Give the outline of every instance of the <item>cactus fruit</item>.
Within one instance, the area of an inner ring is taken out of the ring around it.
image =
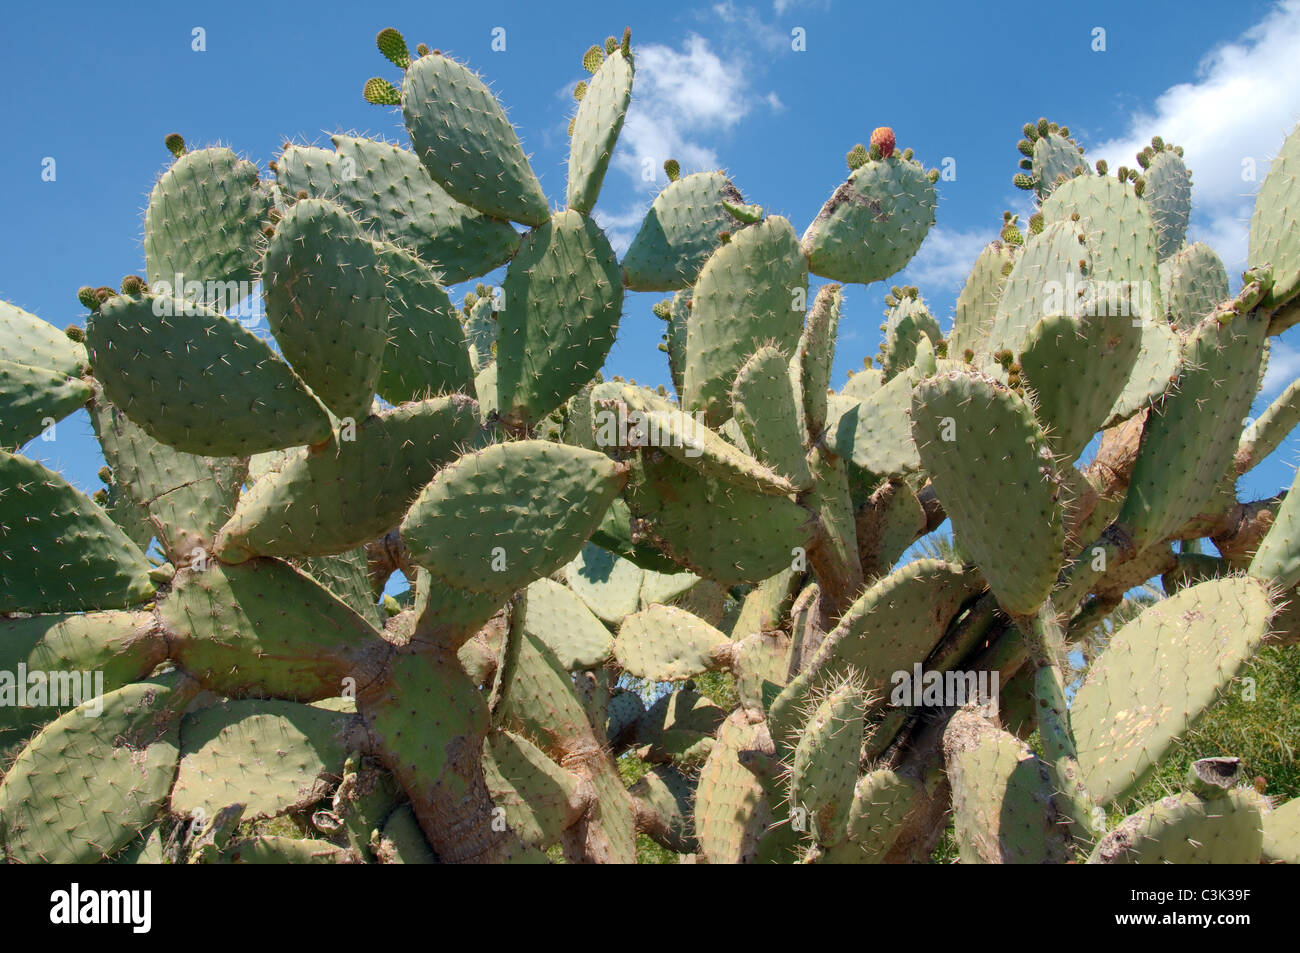
[[[588,48],[576,92],[564,206],[554,211],[502,106],[469,67],[385,29],[375,42],[403,79],[366,82],[366,100],[400,107],[412,147],[336,134],[331,148],[285,145],[267,179],[224,146],[189,150],[175,133],[145,216],[145,276],[77,290],[86,325],[65,331],[0,302],[0,853],[7,862],[237,863],[633,862],[648,840],[686,861],[872,863],[929,859],[951,814],[952,845],[961,862],[1296,862],[1296,808],[1241,782],[1242,764],[1221,752],[1194,762],[1182,793],[1130,805],[1153,771],[1202,743],[1194,726],[1271,635],[1300,640],[1297,494],[1239,504],[1234,481],[1279,447],[1300,418],[1300,388],[1292,384],[1243,432],[1273,337],[1300,319],[1300,243],[1294,223],[1298,131],[1289,136],[1256,201],[1247,274],[1235,297],[1216,253],[1186,240],[1192,181],[1181,150],[1156,137],[1131,168],[1091,167],[1066,129],[1044,119],[1023,126],[1016,182],[1038,199],[1026,223],[1006,212],[973,264],[947,336],[916,286],[890,288],[880,348],[846,383],[831,380],[848,283],[886,280],[910,262],[935,221],[936,181],[884,126],[847,154],[850,174],[800,236],[791,221],[743,198],[725,174],[664,162],[666,181],[622,260],[593,217],[637,79],[629,30]],[[625,290],[673,293],[656,306],[672,392],[601,376],[624,315]],[[28,440],[85,406],[105,461],[92,495],[20,451]],[[260,279],[273,342],[226,315],[232,295]],[[1159,575],[1165,597],[1129,617],[1125,592]],[[955,540],[940,560],[913,547],[949,519]],[[448,288],[505,267],[498,287]],[[1063,660],[1078,653],[1087,667],[1073,691]]]

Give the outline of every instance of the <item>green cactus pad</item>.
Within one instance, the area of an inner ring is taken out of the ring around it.
[[[721,632],[690,613],[675,607],[657,604],[624,618],[614,645],[614,655],[623,669],[633,676],[653,682],[682,680],[712,669],[729,665],[734,651],[732,642]]]
[[[311,197],[331,200],[346,209],[364,225],[377,231],[385,240],[411,250],[440,273],[442,282],[455,284],[486,273],[507,262],[518,246],[519,236],[509,224],[487,216],[454,199],[435,183],[413,152],[379,141],[343,135],[332,136],[335,151],[304,146],[290,146],[277,161],[277,179],[284,192],[293,196],[304,190]]]
[[[1266,586],[1250,578],[1228,578],[1202,582],[1152,606],[1115,634],[1075,695],[1071,709],[1071,719],[1087,790],[1102,804],[1117,801],[1139,787],[1147,775],[1229,683],[1267,635],[1271,605]]]
[[[596,545],[587,542],[578,554],[565,568],[565,576],[570,587],[599,619],[615,625],[640,607],[640,594],[644,579],[644,571],[634,563]]]
[[[415,561],[448,582],[477,592],[516,588],[556,570],[575,557],[627,479],[624,471],[601,453],[539,441],[531,440],[497,445],[466,455],[441,471],[416,500],[402,525],[402,534]]]
[[[851,398],[858,401],[866,401],[884,386],[883,372],[879,368],[870,367],[851,373],[849,378],[836,396]]]
[[[792,353],[801,335],[808,278],[807,267],[791,224],[780,216],[769,216],[764,222],[742,230],[710,257],[702,269],[693,291],[693,304],[688,322],[684,384],[684,409],[705,412],[706,422],[716,426],[730,416],[730,389],[738,371],[757,348],[769,343],[786,353]]]
[[[299,569],[330,591],[377,629],[383,629],[384,619],[371,584],[365,547],[358,547],[340,554],[307,558],[298,563]]]
[[[223,808],[236,804],[245,804],[242,821],[271,817],[313,804],[327,794],[333,779],[340,777],[348,754],[348,729],[356,725],[356,716],[298,703],[271,699],[228,701],[187,714],[180,726],[181,757],[169,807],[174,815],[214,817]]]
[[[847,824],[848,845],[841,845],[843,857],[832,854],[829,859],[859,863],[880,863],[894,843],[918,795],[920,786],[910,778],[887,768],[881,768],[862,776],[856,783]]]
[[[1142,332],[1130,319],[1096,315],[1070,316],[1060,314],[1044,316],[1030,330],[1019,358],[1025,380],[1033,392],[1035,413],[1058,460],[1068,461],[1076,459],[1109,416],[1127,381],[1141,350]]]
[[[593,77],[579,106],[574,124],[569,156],[567,201],[568,207],[583,213],[590,213],[595,204],[631,100],[634,67],[630,58],[615,49],[604,61]]]
[[[962,863],[1064,863],[1069,857],[1065,829],[1060,817],[1048,766],[1027,746],[1008,733],[996,729],[969,709],[954,714],[944,734],[944,749],[948,779],[952,789],[955,836]]]
[[[870,161],[853,171],[846,182],[836,189],[804,234],[801,243],[813,273],[837,281],[867,283],[885,279],[903,268],[916,253],[934,222],[937,198],[933,183],[917,161],[897,155]]]
[[[1057,188],[1059,177],[1064,175],[1068,181],[1075,178],[1074,168],[1082,166],[1086,174],[1091,171],[1078,146],[1073,140],[1052,129],[1037,139],[1033,145],[1032,165],[1034,186],[1040,200],[1044,200]]]
[[[1162,300],[1168,321],[1181,330],[1192,329],[1219,304],[1230,298],[1228,277],[1221,259],[1209,246],[1199,242],[1182,248],[1161,262],[1159,270]]]
[[[805,456],[805,443],[808,431],[804,417],[804,403],[794,389],[789,358],[778,349],[769,346],[758,349],[741,367],[732,386],[731,403],[737,421],[757,459],[788,479],[791,490],[808,490],[812,480]],[[821,418],[825,418],[825,384],[822,384]]]
[[[831,689],[815,709],[801,731],[791,766],[789,796],[792,811],[806,810],[810,834],[819,845],[833,846],[845,837],[857,779],[858,757],[861,749],[866,702],[861,687],[849,678]]]
[[[737,221],[726,208],[726,203],[743,204],[742,196],[722,172],[699,172],[670,182],[654,201],[622,261],[624,283],[628,289],[638,291],[674,291],[686,289],[693,285],[706,261],[722,243],[720,233],[734,230]]]
[[[562,404],[596,374],[612,347],[622,310],[623,291],[616,258],[602,231],[583,214],[566,210],[526,235],[507,272],[504,286],[505,310],[501,313],[497,349],[497,389],[502,415],[515,420],[535,422]]]
[[[1159,257],[1162,262],[1180,250],[1183,245],[1191,210],[1192,176],[1180,155],[1170,148],[1156,154],[1144,172],[1145,188],[1142,196],[1150,208],[1152,219],[1159,237]]]
[[[0,447],[18,449],[52,425],[75,411],[90,398],[92,390],[84,381],[55,370],[0,360]]]
[[[1148,408],[1164,394],[1177,379],[1184,342],[1177,332],[1162,321],[1150,321],[1141,326],[1141,344],[1138,356],[1124,388],[1117,399],[1105,426],[1113,426]]]
[[[463,314],[463,328],[469,353],[471,364],[476,370],[481,370],[494,362],[500,322],[494,295],[488,295],[476,300]]]
[[[1262,860],[1266,863],[1280,863],[1295,864],[1300,863],[1300,797],[1289,801],[1265,813],[1263,817],[1263,829]]]
[[[938,322],[932,317],[923,299],[905,295],[897,304],[888,309],[884,337],[880,346],[881,353],[880,366],[886,382],[916,363],[919,342],[922,337],[928,338],[933,346],[944,340]]]
[[[393,244],[376,244],[378,260],[388,279],[387,292],[389,307],[387,331],[389,340],[384,352],[376,391],[386,402],[395,404],[453,392],[473,395],[473,375],[464,332],[453,304],[438,282],[436,273],[428,265]]]
[[[250,838],[233,841],[223,848],[215,861],[224,864],[330,864],[355,862],[355,856],[350,850],[321,839],[301,839],[278,835],[257,835]]]
[[[1250,563],[1250,574],[1255,578],[1272,584],[1285,591],[1294,589],[1300,581],[1300,515],[1300,493],[1295,481],[1278,509],[1273,522]]]
[[[647,411],[641,413],[649,445],[677,459],[706,477],[714,477],[751,492],[781,496],[785,496],[795,492],[796,488],[789,479],[728,443],[723,437],[681,411]]]
[[[837,284],[828,284],[819,289],[808,314],[796,353],[798,384],[797,392],[802,398],[806,433],[810,438],[821,434],[827,418],[827,397],[830,383],[843,298],[842,287]]]
[[[0,567],[4,568],[5,582],[0,607],[5,612],[52,612],[120,608],[145,602],[155,591],[149,575],[153,565],[107,514],[59,475],[30,459],[0,451]]]
[[[1263,303],[1265,307],[1276,308],[1294,297],[1300,290],[1300,240],[1297,236],[1296,211],[1300,201],[1300,127],[1296,127],[1287,137],[1281,149],[1274,159],[1256,198],[1250,229],[1248,264],[1252,268],[1267,265],[1271,266],[1273,286]]]
[[[523,613],[522,627],[527,633],[548,647],[566,670],[590,669],[599,666],[609,658],[613,647],[613,638],[603,624],[588,608],[575,592],[549,579],[538,579],[527,587],[523,601],[514,610]]]
[[[164,173],[152,189],[146,214],[144,245],[149,287],[159,292],[158,283],[171,285],[171,296],[228,309],[244,298],[256,278],[261,232],[271,208],[268,191],[259,183],[257,167],[226,148],[209,148],[185,153]],[[186,284],[196,281],[204,283],[200,295],[176,284],[178,273]],[[245,283],[243,290],[235,283]]]
[[[696,794],[693,822],[702,852],[710,864],[728,864],[752,862],[756,859],[759,839],[765,832],[772,817],[772,811],[761,783],[738,759],[739,752],[757,747],[761,724],[751,724],[743,711],[735,711],[722,725],[709,755],[700,771]]]
[[[700,849],[693,832],[692,814],[696,785],[676,767],[659,765],[653,768],[634,783],[630,789],[634,802],[638,829],[644,831],[651,839],[673,853],[692,854]]]
[[[1142,545],[1166,538],[1213,499],[1220,479],[1232,463],[1241,426],[1257,390],[1257,373],[1266,337],[1266,321],[1260,316],[1240,316],[1222,325],[1213,317],[1204,320],[1186,342],[1178,381],[1154,407],[1143,432],[1141,447],[1132,471],[1128,493],[1118,518]],[[1207,403],[1216,410],[1212,415],[1204,412]]]
[[[13,863],[96,863],[129,844],[157,815],[171,787],[178,759],[179,710],[190,693],[159,680],[127,685],[64,714],[38,734],[8,770],[0,787],[0,840],[5,858]]]
[[[658,460],[644,459],[642,473],[631,487],[626,498],[639,527],[675,561],[702,576],[726,585],[760,581],[788,566],[796,556],[791,547],[807,546],[811,513],[787,498],[749,492],[729,483],[701,475],[669,456]]]
[[[827,448],[838,456],[848,459],[861,469],[880,476],[899,476],[920,469],[921,461],[912,434],[910,418],[913,388],[920,379],[918,371],[913,368],[896,377],[864,401],[836,394],[829,398],[826,430],[824,437]],[[944,362],[943,369],[955,369],[957,365]],[[854,381],[870,372],[865,371],[855,375]]]
[[[699,764],[705,760],[714,745],[714,736],[727,717],[727,712],[693,688],[681,688],[663,695],[652,704],[638,722],[636,733],[637,755],[649,763]]]
[[[1059,482],[1050,447],[1028,404],[1013,392],[980,375],[956,372],[922,381],[914,392],[912,407],[913,432],[919,452],[964,552],[979,566],[1003,609],[1012,615],[1031,615],[1052,590],[1063,557],[1064,533],[1057,499]]]
[[[104,691],[113,691],[147,676],[167,656],[166,642],[150,614],[143,612],[109,611],[72,614],[38,615],[0,620],[0,672],[7,673],[10,683],[0,691],[0,748],[25,738],[32,730],[75,704],[62,704],[46,690],[66,685],[70,691],[79,688],[82,696],[72,695],[71,702],[86,701],[98,690],[97,679],[102,675]],[[28,684],[24,705],[18,704],[19,665],[25,666],[28,673],[47,673],[41,683],[42,698],[37,699]]]
[[[987,350],[987,338],[999,308],[1002,295],[1021,248],[995,240],[980,252],[957,300],[953,326],[948,337],[948,354],[959,361],[967,349],[980,354]]]
[[[265,253],[263,271],[267,319],[283,354],[302,378],[337,416],[361,419],[369,413],[387,342],[388,305],[384,276],[374,246],[354,220],[338,206],[324,200],[310,199],[297,201],[279,223]]]
[[[550,218],[547,201],[522,149],[518,136],[492,93],[474,72],[443,54],[423,56],[406,71],[402,91],[403,116],[417,156],[431,175],[452,197],[492,217],[538,226]]]
[[[287,565],[270,559],[255,559],[236,566],[210,565],[202,571],[183,571],[177,574],[172,592],[159,605],[160,616],[171,638],[175,660],[209,689],[231,696],[254,694],[308,702],[341,695],[350,687],[358,692],[373,675],[368,666],[369,653],[382,658],[384,645],[373,627],[321,585]]]
[[[1118,826],[1099,841],[1088,860],[1092,864],[1256,864],[1260,862],[1264,841],[1259,798],[1251,791],[1234,791],[1222,798],[1204,800],[1190,793],[1163,798],[1121,821]]]
[[[982,361],[979,367],[992,370],[995,354],[1005,349],[1017,356],[1022,352],[1028,332],[1043,315],[1051,313],[1075,314],[1076,300],[1070,300],[1069,290],[1080,286],[1086,275],[1086,268],[1080,269],[1080,262],[1091,262],[1091,251],[1081,238],[1085,234],[1079,224],[1068,220],[1051,224],[1027,241],[1003,284],[993,319],[989,325],[983,349],[976,349]]]
[[[86,350],[82,344],[75,342],[53,325],[7,302],[0,301],[0,360],[58,372],[68,377],[77,377],[82,373],[88,362]]]
[[[292,452],[279,471],[261,478],[244,494],[216,541],[216,553],[226,562],[237,562],[255,555],[282,556],[330,555],[364,544],[393,528],[438,470],[479,439],[477,408],[469,398],[456,395],[401,405],[357,423],[353,440],[334,442],[319,449],[301,448]]]
[[[177,565],[196,549],[210,548],[219,530],[231,513],[247,474],[247,462],[240,458],[210,458],[179,452],[153,439],[111,403],[101,397],[91,407],[91,419],[107,464],[112,468],[114,485],[122,488],[132,501],[148,513],[150,524],[168,558]]]
[[[493,731],[488,734],[484,750],[484,770],[487,787],[495,804],[504,810],[507,824],[526,844],[544,848],[558,841],[566,828],[577,819],[578,778],[554,762],[542,751],[522,736],[508,731]]]
[[[331,428],[328,412],[282,359],[262,340],[230,319],[210,310],[170,299],[119,296],[108,301],[87,323],[87,343],[97,375],[109,400],[153,438],[183,452],[217,456],[238,456],[329,440]],[[168,317],[168,309],[185,312]]]

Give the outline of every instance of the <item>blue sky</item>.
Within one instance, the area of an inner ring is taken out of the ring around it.
[[[373,47],[375,32],[386,25],[468,62],[489,80],[514,121],[553,205],[563,199],[571,93],[585,47],[631,26],[638,67],[634,104],[596,213],[619,250],[625,247],[662,180],[644,182],[641,170],[675,156],[686,170],[725,167],[748,200],[789,218],[801,232],[846,173],[843,154],[877,125],[890,125],[927,166],[955,159],[957,178],[940,183],[938,222],[912,266],[891,282],[917,284],[946,329],[957,292],[979,249],[996,235],[1003,209],[1031,212],[1026,194],[1012,187],[1020,126],[1043,115],[1068,126],[1093,157],[1128,163],[1154,132],[1184,147],[1196,181],[1192,238],[1211,242],[1235,278],[1243,266],[1253,183],[1242,179],[1243,160],[1253,160],[1261,181],[1270,158],[1300,115],[1300,2],[1096,2],[1070,5],[898,4],[784,0],[755,3],[394,3],[379,5],[219,4],[133,4],[129,16],[99,3],[11,4],[0,41],[0,82],[7,91],[6,148],[0,151],[0,296],[60,326],[84,320],[74,294],[79,286],[109,284],[143,270],[142,217],[149,190],[168,159],[161,140],[177,130],[192,146],[224,142],[264,167],[285,141],[326,143],[329,132],[352,131],[406,143],[399,114],[363,103],[359,89],[368,76],[399,77]],[[664,327],[648,310],[659,296],[629,294],[619,338],[605,370],[652,384],[668,383],[666,359],[655,348]],[[835,375],[836,386],[878,346],[884,285],[849,288]],[[100,459],[83,412],[61,424],[55,442],[34,441],[26,450],[93,491]],[[1290,484],[1298,447],[1294,439],[1241,482],[1242,497],[1265,496]],[[1300,336],[1278,338],[1264,398],[1272,397],[1300,372]],[[42,162],[55,159],[56,180],[42,182]],[[496,27],[505,29],[505,51],[491,50]],[[191,49],[195,28],[203,30],[206,51]],[[1096,28],[1105,30],[1105,51],[1093,50]]]

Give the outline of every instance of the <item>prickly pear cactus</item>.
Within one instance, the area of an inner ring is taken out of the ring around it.
[[[584,52],[563,207],[554,211],[501,104],[470,66],[384,29],[376,45],[401,76],[364,82],[368,102],[401,111],[410,145],[336,135],[331,149],[286,144],[265,178],[226,147],[189,150],[178,134],[145,216],[145,276],[77,292],[87,317],[65,333],[6,303],[0,314],[0,851],[8,862],[233,863],[631,863],[653,848],[692,863],[866,863],[927,861],[948,825],[961,862],[1247,862],[1298,858],[1296,810],[1240,785],[1235,758],[1197,760],[1184,791],[1142,806],[1131,799],[1272,634],[1300,638],[1284,608],[1300,583],[1300,506],[1291,495],[1239,504],[1234,481],[1275,449],[1300,418],[1295,386],[1243,433],[1237,425],[1257,393],[1268,343],[1300,310],[1297,131],[1284,143],[1251,222],[1250,270],[1235,297],[1212,250],[1184,241],[1193,192],[1183,152],[1158,140],[1114,176],[1053,122],[1025,125],[1019,184],[1041,204],[1024,229],[1008,212],[975,262],[948,335],[915,286],[889,293],[878,362],[830,390],[845,284],[893,277],[917,252],[935,219],[937,178],[884,126],[847,153],[848,176],[803,226],[746,202],[724,173],[665,164],[669,180],[621,262],[592,215],[633,95],[637,56],[628,30]],[[623,316],[625,291],[659,291],[672,395],[601,375]],[[26,440],[86,405],[107,464],[92,496],[20,452]],[[1133,586],[1158,575],[1170,596],[1114,629],[1099,655],[1088,639]],[[260,279],[272,342],[226,316],[231,288]],[[917,558],[913,544],[950,519],[955,542],[942,558]],[[505,266],[503,289],[480,284],[455,307],[447,287]],[[1078,685],[1068,659],[1086,647],[1090,661]]]

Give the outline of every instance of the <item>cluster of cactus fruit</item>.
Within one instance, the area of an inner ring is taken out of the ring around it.
[[[1234,486],[1300,422],[1296,383],[1242,433],[1240,425],[1259,389],[1269,338],[1300,319],[1300,133],[1284,143],[1256,200],[1244,286],[1234,297],[1214,251],[1185,241],[1191,182],[1181,151],[1154,140],[1133,170],[1093,167],[1061,126],[1026,125],[1020,183],[1040,200],[1025,234],[1011,215],[975,262],[946,337],[915,287],[890,291],[879,355],[836,392],[829,387],[844,288],[890,278],[914,256],[934,221],[936,181],[884,127],[847,154],[850,172],[804,233],[745,200],[723,172],[683,174],[676,161],[622,262],[591,215],[631,99],[635,57],[628,33],[587,50],[573,123],[565,208],[553,212],[499,103],[465,65],[385,29],[377,45],[404,77],[365,83],[368,101],[401,108],[411,147],[339,134],[330,149],[287,145],[267,176],[228,149],[165,143],[176,158],[152,190],[145,222],[146,275],[78,294],[90,315],[66,333],[6,303],[0,310],[0,671],[43,673],[0,709],[0,848],[9,862],[633,862],[640,833],[685,859],[707,862],[923,862],[950,823],[963,862],[1300,862],[1300,801],[1274,803],[1228,757],[1196,761],[1183,791],[1124,814],[1132,795],[1267,639],[1300,640],[1300,496],[1239,503]],[[601,377],[628,290],[657,293],[674,393]],[[87,407],[107,465],[93,499],[18,450],[49,423]],[[894,704],[888,694],[897,672],[998,676],[998,704]],[[1073,692],[1066,657],[1138,584],[1158,575],[1170,595],[1115,631]],[[258,281],[273,343],[226,315],[227,289]],[[950,519],[958,557],[899,559]],[[477,287],[457,308],[444,288],[506,267],[501,288]],[[57,693],[88,672],[103,689],[73,708]],[[412,583],[400,598],[381,594],[398,571]]]

